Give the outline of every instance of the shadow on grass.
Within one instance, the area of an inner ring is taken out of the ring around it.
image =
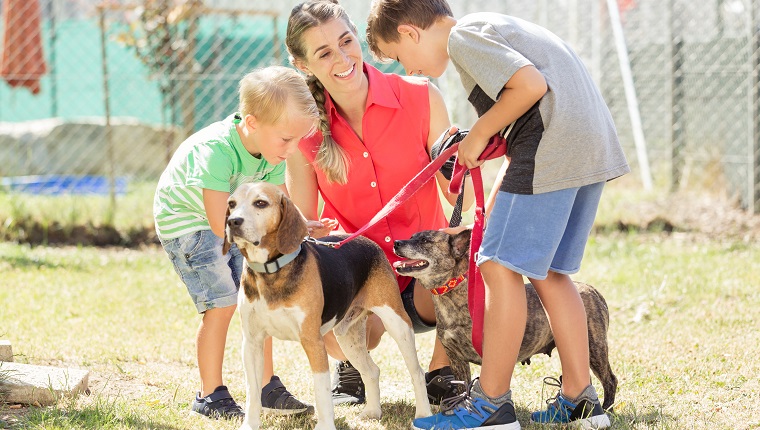
[[[662,429],[679,428],[684,428],[679,426],[671,426],[676,423],[675,418],[662,413],[662,411],[650,410],[650,411],[641,413],[637,411],[626,411],[622,413],[608,412],[611,424],[610,428],[620,430],[644,428],[658,428]],[[555,430],[559,428],[554,424],[540,424],[530,423],[530,412],[524,409],[518,411],[518,417],[521,423],[526,430],[550,429]]]
[[[672,416],[665,414],[660,410],[654,410],[644,411],[626,410],[620,413],[609,413],[612,427],[618,429],[628,429],[639,428],[643,426],[650,428],[670,428],[670,424],[676,423],[676,418]]]
[[[381,409],[382,416],[379,422],[382,427],[387,430],[392,430],[409,429],[415,414],[415,408],[413,404],[409,402],[399,401],[394,402],[381,402]],[[268,428],[295,430],[311,430],[316,426],[317,420],[317,415],[310,416],[283,416],[279,417],[269,416],[263,418]],[[346,417],[342,416],[347,411],[349,415],[360,414],[365,405],[357,405],[355,406],[340,406],[336,407],[335,425],[337,430],[351,430],[355,427],[347,421]]]
[[[135,412],[121,410],[113,404],[97,404],[74,410],[65,410],[57,408],[32,408],[15,423],[8,428],[13,429],[55,428],[60,429],[99,429],[120,428],[170,430],[180,430],[186,428],[183,426],[161,423],[155,420]]]
[[[72,264],[63,265],[59,263],[55,263],[43,258],[33,257],[22,255],[5,255],[2,257],[5,262],[9,263],[11,267],[22,269],[34,268],[39,269],[44,267],[57,269],[58,268],[65,268],[74,270],[82,268],[76,264],[70,265]]]

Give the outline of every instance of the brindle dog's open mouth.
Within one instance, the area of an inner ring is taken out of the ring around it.
[[[393,266],[397,273],[404,275],[410,273],[424,269],[429,266],[429,262],[425,260],[404,260],[393,263]]]

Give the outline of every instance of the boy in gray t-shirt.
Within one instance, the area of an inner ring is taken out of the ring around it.
[[[492,13],[474,13],[455,21],[446,0],[375,0],[368,19],[367,38],[374,56],[399,61],[408,73],[440,77],[451,59],[479,117],[459,146],[458,162],[471,169],[484,163],[477,159],[494,134],[506,136],[508,147],[503,177],[498,177],[485,209],[490,218],[477,259],[489,299],[485,315],[481,377],[472,383],[467,396],[457,405],[431,417],[414,420],[414,429],[500,428],[519,429],[511,397],[510,382],[524,332],[527,306],[523,278],[527,277],[535,287],[550,319],[562,365],[562,387],[546,410],[532,413],[531,423],[574,423],[601,428],[611,425],[590,382],[587,323],[583,303],[569,275],[578,272],[605,182],[630,172],[608,108],[580,59],[564,41],[540,26],[509,16]]]

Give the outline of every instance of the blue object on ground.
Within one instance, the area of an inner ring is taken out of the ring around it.
[[[90,195],[110,195],[111,185],[109,178],[102,176],[47,175],[35,175],[33,176],[5,177],[0,179],[0,185],[12,192],[17,192],[46,195],[62,195],[67,194]],[[126,195],[128,179],[125,177],[118,177],[114,179],[114,189],[116,195]]]

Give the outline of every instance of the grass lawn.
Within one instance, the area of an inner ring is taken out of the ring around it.
[[[612,367],[620,381],[613,413],[613,428],[701,429],[760,428],[760,246],[756,236],[706,234],[698,231],[621,231],[603,226],[615,225],[641,207],[646,198],[610,186],[599,214],[600,231],[591,237],[581,272],[573,277],[598,287],[610,306],[611,325],[609,336]],[[0,402],[0,428],[47,429],[153,429],[238,428],[236,423],[211,421],[187,412],[198,383],[193,341],[199,318],[185,290],[161,248],[32,247],[0,242],[0,339],[11,340],[16,362],[89,369],[91,394],[62,400],[54,407],[23,406],[20,410]],[[379,421],[360,421],[358,407],[340,407],[335,410],[338,429],[408,429],[414,411],[411,393],[400,355],[387,335],[372,355],[381,369],[381,389],[384,417]],[[544,376],[560,376],[557,354],[535,358],[530,366],[518,366],[512,386],[520,420],[527,429],[529,412],[544,405],[541,382]],[[298,344],[275,341],[275,368],[287,387],[300,398],[313,403],[312,384],[306,357]],[[235,318],[229,333],[225,370],[227,384],[237,400],[244,401],[239,319]],[[315,419],[264,418],[265,429],[313,429]],[[416,337],[421,364],[427,366],[433,342],[433,333]],[[665,214],[676,206],[665,206]]]

